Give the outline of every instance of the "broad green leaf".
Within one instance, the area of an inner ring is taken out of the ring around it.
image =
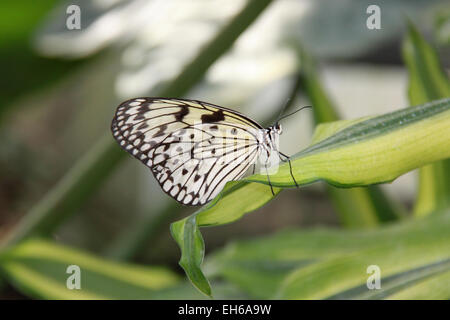
[[[235,221],[239,219],[244,215],[257,209],[269,201],[273,199],[274,195],[272,194],[270,186],[239,181],[234,181],[227,184],[226,188],[222,191],[220,196],[213,200],[213,202],[207,205],[197,212],[198,226],[210,226],[221,225]],[[279,188],[273,188],[275,196],[282,190]],[[221,205],[216,205],[218,203]]]
[[[346,187],[353,187],[379,183],[388,182],[409,171],[435,161],[450,157],[450,141],[449,137],[450,129],[450,99],[444,99],[404,109],[355,123],[312,145],[292,157],[293,172],[298,183],[302,185],[316,181],[323,180],[337,186]],[[294,183],[290,174],[288,164],[282,164],[276,174],[270,176],[271,184],[278,187],[293,187]],[[263,175],[253,175],[245,180],[266,183],[268,178]]]
[[[205,264],[205,268],[213,277],[223,277],[255,298],[272,298],[284,279],[296,269],[301,270],[321,265],[330,261],[353,260],[383,246],[385,252],[380,252],[378,260],[371,260],[369,264],[378,264],[385,256],[394,255],[392,264],[403,264],[404,270],[396,273],[404,275],[388,278],[384,268],[381,269],[382,283],[382,289],[400,290],[402,285],[414,286],[417,279],[421,280],[425,276],[430,276],[446,270],[450,267],[448,262],[442,265],[430,263],[424,268],[411,272],[408,257],[400,258],[406,251],[402,249],[410,244],[417,244],[420,249],[414,253],[418,256],[412,259],[422,256],[420,250],[430,250],[444,256],[450,257],[449,251],[444,250],[448,244],[448,227],[450,223],[450,211],[444,215],[422,220],[411,220],[400,223],[385,225],[377,229],[365,230],[342,230],[330,229],[290,230],[282,231],[270,236],[244,241],[236,241],[230,244],[222,250],[209,257]],[[378,295],[382,292],[377,290],[368,291],[364,280],[360,286],[350,286],[333,293],[342,298],[375,298],[368,294]],[[328,277],[327,271],[315,278],[316,284],[311,283],[312,290],[322,290],[321,276]],[[359,279],[367,279],[366,267],[352,274]],[[338,272],[331,273],[330,277],[336,278],[336,282],[340,281]],[[432,233],[438,244],[434,244],[433,239],[428,240]],[[327,285],[331,288],[333,284],[331,280]],[[398,253],[398,259],[394,258]],[[409,273],[402,271],[409,270]]]
[[[7,242],[12,245],[29,236],[45,234],[58,227],[61,221],[69,216],[88,199],[107,177],[109,173],[115,169],[126,153],[119,149],[109,132],[89,151],[33,209],[20,222],[17,231],[12,233],[12,238]],[[182,97],[197,83],[201,80],[208,68],[233,45],[234,41],[250,26],[271,2],[271,0],[250,0],[238,14],[211,39],[199,53],[167,87],[152,95],[172,97]]]
[[[293,172],[297,181],[300,185],[308,184],[319,180],[324,180],[332,184],[345,187],[361,186],[390,181],[404,173],[428,163],[445,158],[450,156],[450,98],[397,111],[384,115],[355,122],[348,126],[343,125],[323,124],[338,128],[336,133],[329,130],[321,130],[326,133],[314,144],[292,157]],[[215,200],[198,211],[194,215],[172,224],[172,233],[182,252],[182,265],[191,281],[206,294],[210,295],[210,288],[200,268],[204,252],[204,244],[197,227],[217,225],[231,222],[256,209],[273,199],[269,186],[247,182],[252,181],[268,184],[267,176],[255,175],[243,181],[229,183],[223,191]],[[287,163],[279,167],[278,172],[270,177],[271,183],[277,187],[294,187]],[[281,190],[274,188],[276,193]]]
[[[347,227],[369,227],[374,226],[383,221],[395,220],[402,215],[402,211],[399,205],[388,198],[378,186],[370,186],[366,188],[355,188],[344,190],[327,185],[327,191],[340,218],[341,224]],[[354,121],[336,121],[340,118],[335,107],[323,88],[317,71],[316,62],[303,48],[299,48],[298,50],[302,67],[302,83],[308,96],[312,103],[315,121],[319,126],[316,128],[312,143],[316,143],[320,140],[339,130],[356,123],[368,119],[359,119]],[[325,127],[319,124],[329,122],[333,122]]]
[[[359,119],[349,120],[338,120],[331,122],[327,122],[324,124],[318,124],[315,129],[312,139],[311,144],[316,144],[328,138],[337,132],[345,129],[360,122],[370,119],[372,117],[364,117]]]
[[[403,56],[409,72],[409,86],[408,93],[411,104],[421,104],[436,99],[450,97],[450,82],[444,68],[441,65],[436,50],[426,42],[414,26],[410,22],[408,33],[403,46]],[[419,174],[419,183],[418,194],[414,209],[416,216],[422,216],[439,209],[445,208],[450,206],[450,160],[446,160],[434,164],[426,166],[420,169]]]
[[[50,299],[152,299],[158,291],[174,286],[180,282],[179,276],[168,270],[158,267],[146,267],[130,264],[111,262],[81,251],[47,241],[36,239],[31,239],[0,252],[0,271],[5,279],[26,295],[32,297]],[[81,273],[81,289],[69,290],[65,284],[71,274],[66,273],[67,267],[71,265],[76,265],[80,267]]]
[[[450,270],[450,259],[446,259],[444,260],[431,263],[403,271],[397,273],[383,278],[383,286],[377,290],[367,290],[367,283],[363,284],[363,285],[343,292],[328,298],[331,299],[381,299],[396,299],[394,296],[406,290],[410,291],[411,287],[415,287],[417,283],[424,282],[427,280],[434,280],[437,278],[441,278],[442,273],[445,273]],[[448,299],[449,296],[442,292],[436,296],[436,299]]]
[[[319,299],[348,298],[357,299],[386,297],[402,290],[427,276],[439,275],[450,270],[450,244],[448,240],[450,235],[450,213],[433,217],[426,220],[415,222],[411,225],[421,225],[420,229],[416,228],[415,232],[408,232],[402,235],[396,234],[394,229],[383,239],[357,251],[337,257],[325,259],[314,264],[295,270],[285,278],[277,297],[285,299]],[[379,267],[381,272],[381,290],[368,290],[366,285],[369,275],[366,269],[373,264]],[[439,297],[445,299],[449,297]]]
[[[450,271],[446,271],[446,272],[435,276],[426,278],[421,281],[419,281],[415,284],[397,292],[389,296],[388,299],[409,300],[425,300],[450,299]]]

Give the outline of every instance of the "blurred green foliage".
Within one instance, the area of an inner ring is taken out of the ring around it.
[[[317,125],[311,146],[293,157],[294,175],[302,186],[322,179],[341,187],[359,187],[348,189],[327,187],[343,227],[353,228],[337,230],[325,228],[314,230],[292,229],[261,238],[235,241],[208,255],[204,267],[205,245],[199,227],[216,226],[232,222],[263,206],[274,198],[264,176],[252,176],[243,181],[229,183],[219,197],[189,216],[172,224],[171,232],[181,250],[180,264],[193,284],[203,293],[216,298],[351,299],[385,299],[450,298],[449,212],[450,182],[448,159],[421,169],[418,198],[415,207],[416,218],[407,216],[395,199],[389,199],[376,184],[392,180],[404,173],[429,163],[449,157],[449,101],[450,93],[449,80],[434,48],[428,44],[418,31],[410,23],[403,47],[403,55],[410,79],[409,94],[411,108],[379,116],[353,120],[339,120],[339,115],[321,80],[314,58],[300,48],[301,87],[312,103]],[[168,268],[117,262],[55,243],[47,237],[87,202],[105,180],[117,167],[124,155],[108,133],[93,146],[41,200],[20,221],[11,233],[8,243],[0,251],[0,278],[28,297],[50,299],[202,299],[206,298],[187,281]],[[8,77],[2,77],[0,84],[6,94],[0,97],[0,122],[15,99],[62,79],[86,61],[66,61],[39,57],[29,48],[30,38],[39,22],[57,1],[42,1],[38,7],[29,1],[0,3],[0,67]],[[181,97],[202,80],[209,67],[229,50],[233,44],[269,5],[271,1],[252,0],[226,25],[212,39],[174,79],[152,95]],[[168,205],[164,210],[127,230],[105,250],[105,257],[128,261],[141,250],[146,240],[179,212],[176,205]],[[276,196],[285,188],[294,187],[287,163],[271,178]],[[376,263],[382,270],[382,290],[366,290],[367,266]],[[67,265],[78,264],[83,272],[82,290],[67,290]],[[35,73],[40,77],[27,77]]]
[[[321,299],[341,298],[345,299],[388,298],[392,295],[411,290],[410,298],[417,294],[412,288],[433,278],[437,279],[449,271],[448,243],[450,216],[448,211],[423,220],[415,220],[399,222],[376,229],[366,230],[332,230],[323,228],[314,230],[286,230],[266,237],[242,241],[234,241],[208,259],[205,266],[212,276],[221,276],[236,285],[256,298]],[[366,271],[367,267],[374,264],[381,268],[382,290],[367,290],[366,283],[368,275]],[[448,298],[449,292],[448,282],[442,282],[440,299]]]
[[[2,121],[9,109],[18,98],[25,94],[45,88],[57,82],[84,63],[83,61],[72,61],[52,59],[38,56],[33,50],[30,45],[36,28],[49,11],[59,1],[53,0],[44,0],[39,2],[39,5],[35,5],[35,2],[29,0],[21,1],[8,1],[0,2],[0,68],[4,76],[0,78],[0,85],[2,94],[0,96],[0,121]]]
[[[404,215],[402,207],[392,199],[388,198],[385,194],[379,187],[375,185],[364,188],[354,188],[347,190],[340,189],[327,185],[327,190],[339,215],[342,225],[355,228],[368,227],[372,227],[377,225],[381,222],[391,221],[399,218]],[[339,120],[339,116],[334,105],[322,86],[320,82],[316,61],[303,49],[299,47],[300,58],[300,62],[302,66],[302,86],[306,92],[314,108],[314,117],[316,124],[324,123]]]
[[[435,99],[445,98],[450,96],[450,81],[444,69],[440,63],[436,50],[423,39],[414,26],[410,22],[408,35],[405,39],[403,47],[403,54],[405,62],[409,72],[409,84],[408,93],[411,104],[420,104]],[[419,188],[414,210],[415,215],[425,215],[450,206],[450,158],[421,168],[419,174]]]

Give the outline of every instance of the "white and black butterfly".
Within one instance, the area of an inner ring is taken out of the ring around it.
[[[148,166],[164,191],[179,202],[186,205],[202,205],[215,198],[228,181],[237,180],[243,177],[253,165],[253,173],[257,162],[261,163],[260,167],[266,170],[273,165],[272,161],[274,153],[279,159],[290,161],[287,156],[278,151],[278,138],[282,131],[278,121],[272,126],[264,128],[254,121],[236,111],[196,100],[142,97],[132,99],[119,104],[111,125],[113,135],[121,147]]]

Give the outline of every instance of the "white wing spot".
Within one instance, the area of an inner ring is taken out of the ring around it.
[[[172,196],[176,196],[177,192],[178,194],[179,188],[178,186],[174,186],[172,190],[171,189],[171,194]]]
[[[184,197],[186,192],[184,191],[186,190],[181,190],[181,191],[178,196],[177,199],[179,201],[181,201]]]
[[[164,184],[163,187],[164,190],[167,191],[171,188],[172,184],[168,179]]]

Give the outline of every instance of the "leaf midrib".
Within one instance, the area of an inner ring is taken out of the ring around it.
[[[355,124],[342,130],[335,134],[297,153],[293,158],[297,158],[321,152],[330,149],[330,147],[335,148],[350,144],[363,139],[366,140],[372,139],[390,132],[402,129],[407,126],[411,125],[424,119],[429,119],[450,109],[450,98],[445,98],[434,102],[407,108],[396,111],[389,114],[369,119]]]

